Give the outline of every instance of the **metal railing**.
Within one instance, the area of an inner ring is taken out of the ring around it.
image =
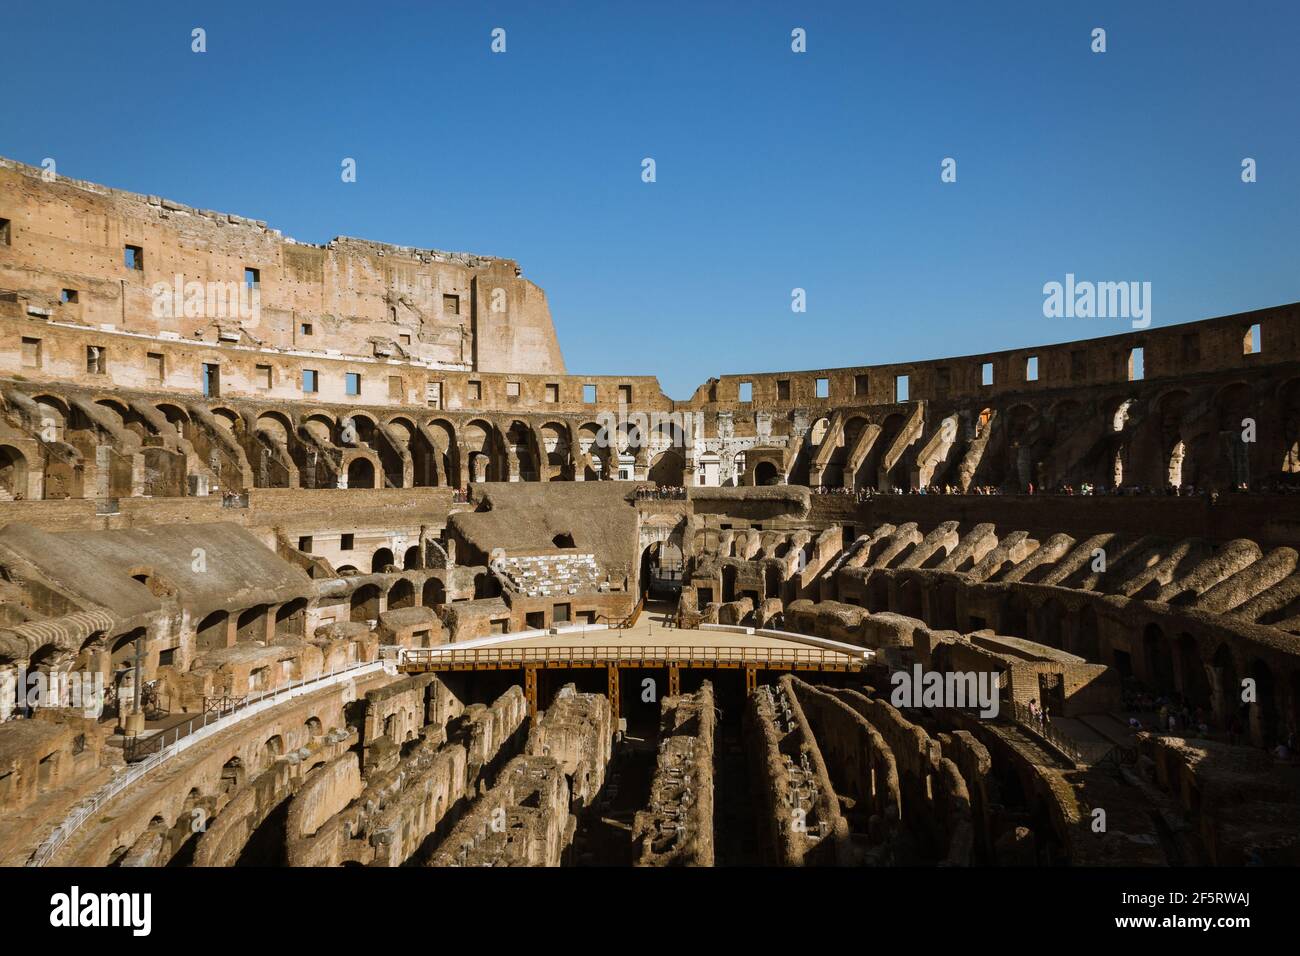
[[[112,779],[72,811],[37,848],[25,865],[44,866],[82,825],[105,805],[172,757],[200,741],[243,720],[302,693],[305,688],[339,682],[366,672],[383,670],[383,662],[376,661],[360,663],[311,678],[304,679],[245,700],[244,704],[202,723],[191,721],[183,731],[179,725],[171,731],[156,735],[161,741],[157,751]]]
[[[605,615],[600,615],[596,620],[607,624],[610,630],[629,629],[635,625],[645,606],[646,596],[643,594],[629,614],[621,618],[615,618]]]
[[[1026,705],[1011,701],[1011,712],[1015,723],[1052,747],[1074,762],[1080,763],[1084,760],[1082,752],[1077,744],[1054,727],[1049,721],[1037,718]]]
[[[725,646],[676,645],[576,645],[535,647],[501,646],[454,650],[435,648],[406,648],[400,659],[401,666],[427,666],[481,664],[555,664],[588,663],[593,664],[644,661],[698,665],[718,664],[863,666],[865,662],[846,653],[813,647],[782,648]]]

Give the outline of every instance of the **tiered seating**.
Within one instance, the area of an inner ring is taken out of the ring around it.
[[[601,573],[593,553],[578,554],[517,556],[504,559],[500,569],[517,591],[530,597],[537,597],[558,594],[573,594],[596,590],[601,580]]]

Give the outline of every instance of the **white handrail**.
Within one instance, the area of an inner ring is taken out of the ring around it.
[[[175,729],[173,742],[112,779],[71,812],[38,847],[27,862],[26,866],[44,866],[90,816],[119,794],[166,761],[199,742],[241,721],[264,711],[288,699],[301,695],[306,687],[326,686],[384,669],[384,661],[357,663],[340,670],[294,682],[272,691],[265,691],[214,721],[182,736],[179,723]],[[193,727],[193,719],[188,726]]]

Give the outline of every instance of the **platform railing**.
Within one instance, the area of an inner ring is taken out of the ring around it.
[[[841,652],[811,647],[781,648],[730,646],[672,645],[576,645],[536,647],[501,646],[454,650],[435,648],[406,648],[401,655],[400,666],[413,668],[420,667],[435,669],[441,666],[464,665],[532,665],[584,663],[596,664],[646,661],[679,664],[704,665],[711,664],[864,666],[862,660]]]
[[[237,723],[301,694],[313,685],[325,686],[359,676],[366,672],[383,670],[383,661],[359,663],[310,678],[295,681],[282,687],[245,698],[242,706],[202,723],[207,714],[158,735],[162,740],[158,750],[115,777],[75,808],[40,845],[27,862],[27,866],[45,866],[78,829],[105,805],[169,759],[193,745]]]

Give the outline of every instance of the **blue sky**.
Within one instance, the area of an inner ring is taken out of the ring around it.
[[[1083,338],[1126,330],[1122,320],[1044,318],[1042,285],[1071,273],[1096,281],[1151,281],[1154,327],[1300,300],[1300,82],[1295,71],[1300,3],[1278,2],[1063,2],[627,3],[265,2],[66,2],[12,4],[3,15],[7,67],[0,97],[0,154],[34,164],[53,156],[63,174],[265,220],[301,241],[322,242],[338,235],[512,257],[546,291],[571,373],[658,375],[670,397],[685,398],[711,375],[904,361]],[[191,29],[207,30],[208,53],[191,53]],[[806,28],[808,53],[790,51],[792,28]],[[342,158],[357,159],[357,183],[340,181]],[[1092,28],[1107,29],[1107,52],[1090,52]],[[1242,158],[1257,160],[1258,182],[1241,183]],[[939,181],[944,157],[957,159],[957,182]],[[807,290],[807,313],[791,312],[791,289]],[[506,29],[506,54],[489,51],[494,27]],[[656,159],[657,183],[641,182],[642,158]]]

